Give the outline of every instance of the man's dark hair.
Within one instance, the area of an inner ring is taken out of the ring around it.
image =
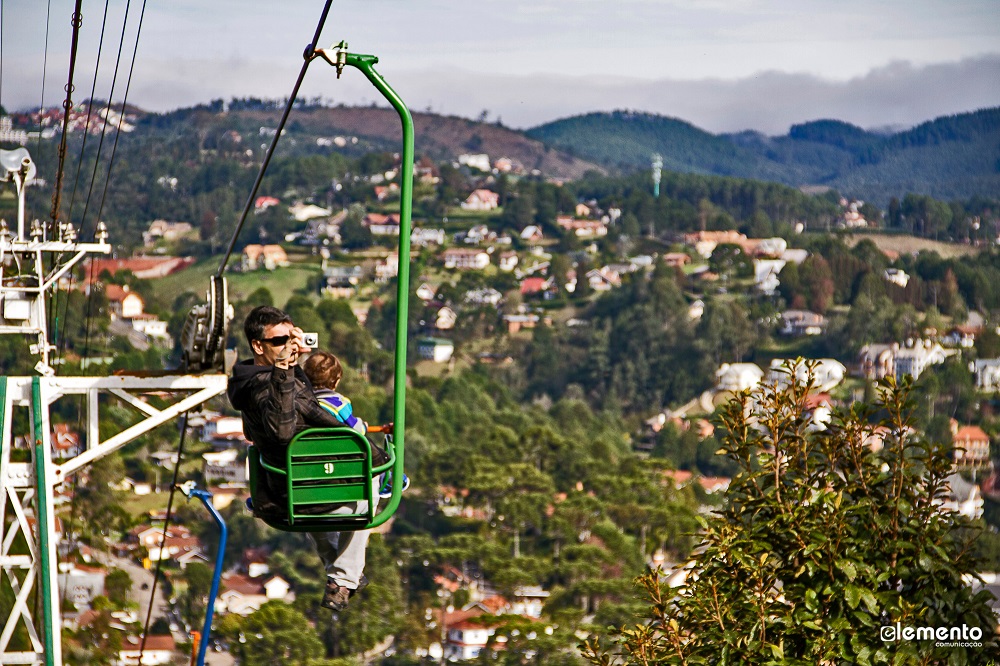
[[[272,306],[262,305],[253,309],[246,318],[244,324],[244,332],[248,343],[262,339],[266,328],[272,326],[283,323],[293,323],[289,315],[283,311]]]

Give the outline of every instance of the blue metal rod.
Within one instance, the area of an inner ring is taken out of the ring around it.
[[[191,489],[188,497],[197,497],[210,512],[220,529],[220,538],[211,588],[207,605],[204,625],[198,653],[197,666],[204,666],[208,644],[210,639],[214,610],[215,601],[218,595],[223,567],[223,563],[228,531],[225,521],[211,502],[213,495],[205,490]]]

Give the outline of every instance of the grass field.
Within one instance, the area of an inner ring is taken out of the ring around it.
[[[237,273],[226,273],[230,303],[242,300],[251,293],[261,287],[266,287],[271,293],[277,306],[283,306],[296,290],[306,286],[310,277],[318,275],[320,271],[318,262],[313,264],[295,264],[272,272],[260,271],[245,274]],[[212,258],[201,261],[185,270],[153,281],[155,292],[168,305],[172,303],[176,297],[187,291],[191,291],[203,298],[208,288],[210,276],[215,274],[218,269],[219,259]]]
[[[150,510],[165,510],[169,499],[169,492],[164,491],[142,496],[137,496],[130,493],[123,505],[127,512],[134,518],[141,518],[149,515]],[[179,498],[183,501],[184,497],[178,494]],[[175,506],[178,499],[175,495]]]
[[[942,242],[906,235],[864,234],[850,234],[843,237],[846,244],[851,247],[866,239],[872,240],[880,250],[895,252],[901,255],[910,254],[915,254],[921,251],[933,251],[946,259],[977,254],[981,248],[968,245]]]

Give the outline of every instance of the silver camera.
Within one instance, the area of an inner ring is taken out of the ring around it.
[[[318,345],[318,333],[312,332],[303,333],[302,339],[305,346],[311,348],[316,348]]]

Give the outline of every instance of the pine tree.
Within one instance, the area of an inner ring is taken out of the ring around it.
[[[806,410],[809,388],[806,382],[741,394],[725,405],[723,451],[742,467],[730,485],[724,510],[708,521],[682,587],[670,589],[653,573],[639,579],[653,605],[640,623],[584,645],[584,654],[593,664],[876,664],[986,664],[999,653],[989,592],[973,593],[967,581],[977,570],[971,546],[975,531],[970,520],[940,508],[951,467],[949,446],[917,437],[911,427],[910,382],[890,382],[879,385],[879,402],[873,406],[856,405],[821,430],[809,421]],[[964,627],[967,639],[948,647],[948,641],[906,639],[895,634],[903,628]]]

